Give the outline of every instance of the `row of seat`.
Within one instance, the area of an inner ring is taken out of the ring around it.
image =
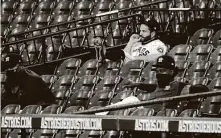
[[[23,16],[23,24],[26,20],[26,26],[24,23],[22,29],[19,30],[21,31],[25,31],[29,27],[29,28],[30,30],[35,28],[30,27],[28,25],[28,23],[36,18],[36,16],[43,14],[52,16],[56,19],[61,13],[63,17],[67,16],[69,18],[62,19],[64,20],[60,22],[64,22],[68,20],[76,19],[85,17],[89,15],[90,14],[94,15],[100,13],[110,11],[116,9],[121,9],[134,7],[132,6],[135,5],[132,1],[125,0],[119,1],[115,3],[111,1],[105,1],[97,2],[89,1],[75,2],[68,0],[57,1],[60,3],[58,3],[55,1],[48,1],[34,2],[30,0],[31,1],[23,1],[19,4],[15,4],[17,3],[12,1],[7,1],[3,2],[2,9],[2,15],[4,20],[2,21],[3,27],[1,35],[6,35],[12,33],[16,33],[14,29],[16,23],[17,25],[19,18],[21,21],[21,16]],[[151,7],[155,8],[161,8],[176,7],[180,8],[185,7],[182,1],[178,1],[175,3],[164,3],[156,4]],[[153,13],[158,22],[167,22],[168,20],[163,17],[159,17],[165,15],[161,12],[156,11],[154,12],[150,12],[144,15],[150,16]],[[199,6],[202,8],[206,8],[207,1],[201,1],[198,3],[204,3],[199,5],[202,5],[206,7]],[[148,0],[143,2],[142,1],[138,1],[139,5],[142,5],[150,2],[152,2]],[[209,8],[215,7],[215,1],[211,0],[210,4]],[[130,12],[129,11],[125,12],[119,14],[118,16],[121,17],[126,15]],[[44,24],[44,26],[48,25],[50,23],[49,16],[47,21],[46,19],[46,24]],[[16,7],[16,5],[20,5],[18,8],[13,10],[13,7]],[[182,14],[177,16],[181,16],[178,18],[183,18]],[[16,16],[10,15],[14,12]],[[219,12],[218,13],[217,17],[220,15]],[[107,18],[105,15],[104,19]],[[177,7],[177,3],[179,3],[178,5]],[[36,9],[33,7],[37,7]],[[202,14],[202,12],[199,13]],[[168,14],[167,17],[169,17]],[[193,4],[196,5],[198,4]],[[95,10],[90,10],[93,9]]]
[[[154,109],[145,107],[143,108],[135,108],[122,110],[112,111],[107,114],[110,115],[119,115],[126,116],[124,115],[139,116],[156,116],[177,117],[175,116],[184,117],[220,117],[221,113],[221,96],[215,96],[204,99],[202,98],[195,99],[188,101],[180,101],[178,108],[182,106],[185,110],[180,113],[175,109],[163,109],[158,112],[154,112]],[[96,137],[101,137],[106,138],[113,137],[119,137],[127,134],[128,132],[109,131],[93,131],[89,130],[85,131],[77,130],[51,130],[41,129],[35,130],[31,129],[25,130],[24,129],[25,133],[21,133],[21,129],[13,129],[15,130],[7,129],[2,129],[2,136],[9,137],[17,137],[22,135],[36,137],[36,138],[44,136],[51,137],[56,137],[56,138],[60,137],[64,138],[71,137],[81,138]],[[51,105],[43,109],[40,105],[30,105],[21,110],[19,105],[8,105],[0,112],[3,114],[72,114],[77,111],[84,110],[84,107],[78,106],[73,106],[66,108],[63,113],[61,106],[55,105]],[[150,136],[151,133],[146,135]],[[134,132],[129,132],[130,133],[136,133]],[[99,107],[94,107],[97,108]],[[134,137],[136,136],[131,136]]]

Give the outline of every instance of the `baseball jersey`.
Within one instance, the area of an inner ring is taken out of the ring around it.
[[[137,42],[133,44],[131,49],[130,53],[125,53],[126,58],[128,58],[125,60],[136,60],[138,56],[139,57],[145,57],[146,55],[147,59],[143,59],[147,62],[153,61],[160,56],[165,55],[167,51],[167,47],[163,42],[158,39],[155,40],[148,42],[150,43],[142,44],[141,42]]]

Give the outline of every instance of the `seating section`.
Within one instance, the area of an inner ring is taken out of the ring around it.
[[[128,97],[132,96],[136,97],[141,101],[145,101],[149,100],[149,92],[155,91],[157,87],[156,70],[154,66],[155,62],[146,63],[142,60],[134,60],[125,64],[123,59],[113,60],[107,59],[102,62],[90,56],[77,56],[64,60],[59,58],[66,57],[65,52],[74,51],[78,52],[78,48],[83,48],[83,53],[87,50],[95,47],[93,40],[98,37],[102,38],[102,43],[108,49],[128,42],[131,34],[138,32],[139,18],[126,18],[100,24],[100,22],[127,16],[139,12],[146,18],[155,18],[160,25],[160,32],[167,33],[165,29],[169,26],[172,27],[172,33],[178,34],[182,32],[187,33],[187,23],[191,23],[196,20],[205,20],[211,23],[221,19],[221,14],[215,11],[192,11],[187,18],[183,11],[176,13],[153,10],[154,11],[145,11],[145,7],[143,11],[134,11],[130,8],[154,2],[154,0],[45,0],[3,0],[1,7],[1,42],[5,44],[28,38],[39,37],[31,41],[23,42],[10,45],[1,49],[1,56],[3,57],[11,52],[20,54],[23,61],[23,65],[31,65],[58,60],[55,64],[52,72],[47,74],[41,74],[42,79],[52,91],[56,99],[56,104],[50,105],[46,107],[42,105],[29,105],[22,109],[20,105],[12,104],[2,107],[1,114],[73,114],[78,111],[103,107],[117,103]],[[208,26],[209,27],[195,30],[194,34],[189,34],[188,41],[179,44],[170,48],[167,54],[173,57],[178,68],[178,72],[175,77],[175,81],[189,83],[182,90],[180,95],[186,95],[190,94],[189,89],[191,85],[201,84],[207,86],[210,91],[217,90],[221,90],[221,29]],[[181,117],[221,117],[221,96],[212,96],[214,97],[200,98],[177,102],[174,109],[165,108],[156,109],[147,107],[123,109],[115,111],[111,111],[106,115],[135,116]],[[143,137],[142,134],[151,137],[159,137],[160,133],[150,132],[147,133],[110,130],[111,131],[77,130],[21,129],[1,129],[1,135],[4,137],[30,137],[37,138],[41,137],[60,138],[68,138],[72,137],[79,138],[106,138]],[[192,1],[184,0],[174,0],[150,5],[146,7],[150,9],[159,8],[159,9],[172,8],[194,8],[198,9],[211,8],[221,8],[221,2],[218,0],[196,0]],[[136,88],[125,88],[129,81],[140,82],[146,82],[148,89],[144,90]],[[1,74],[1,94],[5,93],[4,86],[6,79],[6,75],[3,71]],[[105,12],[123,9],[131,9],[104,16],[96,16]],[[82,28],[64,33],[58,33],[56,32],[78,27]],[[48,37],[41,37],[39,36],[55,33]],[[95,23],[98,25],[89,27],[83,27]],[[51,64],[45,64],[48,68]],[[167,24],[169,20],[172,24]],[[168,134],[170,137],[173,133]],[[66,23],[72,21],[74,23]]]

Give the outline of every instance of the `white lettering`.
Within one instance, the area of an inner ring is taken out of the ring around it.
[[[178,131],[181,132],[188,132],[205,133],[221,133],[221,121],[202,121],[186,120],[182,120],[184,121],[179,121],[179,127]]]
[[[6,116],[7,117],[2,117],[1,127],[8,128],[32,128],[32,118],[30,117],[20,117]]]
[[[101,119],[91,118],[92,119],[84,118],[57,118],[47,117],[43,117],[41,121],[41,128],[48,129],[85,129],[100,130],[102,129],[101,124]]]
[[[135,130],[142,131],[169,131],[168,124],[169,121],[167,120],[159,120],[147,119],[149,120],[143,119],[136,119],[135,122]]]

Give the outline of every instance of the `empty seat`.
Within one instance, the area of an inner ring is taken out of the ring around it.
[[[84,132],[78,137],[81,138],[97,138],[102,136],[103,135],[103,131],[91,130],[89,130]]]
[[[84,110],[84,107],[82,106],[71,106],[67,108],[66,108],[64,112],[64,114],[72,114],[78,111]]]
[[[197,117],[198,115],[198,110],[194,109],[187,109],[183,111],[179,114],[179,117]]]
[[[159,111],[156,116],[160,116],[169,117],[173,117],[177,116],[177,110],[175,109],[163,109]]]
[[[64,47],[72,48],[81,46],[83,39],[86,33],[86,31],[81,29],[81,30],[76,31],[72,31],[70,32],[66,35],[63,43]],[[71,27],[72,29],[72,26]]]
[[[209,97],[204,100],[201,105],[200,110],[200,115],[203,116],[216,117],[220,117],[221,113],[221,96],[212,96],[214,97]]]
[[[6,80],[7,77],[5,73],[1,73],[1,77],[0,75],[1,79],[1,94],[5,92],[5,88],[4,87]]]
[[[155,60],[154,62],[152,62],[148,63],[144,69],[143,70],[141,74],[141,77],[147,79],[150,77],[153,78],[156,76],[156,67],[152,66],[156,64]]]
[[[85,75],[96,75],[97,73],[97,72],[99,65],[98,60],[94,59],[89,59],[91,60],[86,61],[80,68],[77,75],[79,77],[83,77]]]
[[[33,138],[46,137],[44,136],[49,137],[53,137],[53,136],[57,131],[58,130],[46,129],[38,129],[35,133],[34,132],[32,136]],[[42,114],[57,114],[61,113],[62,109],[60,106],[54,104],[52,105],[51,105],[45,108],[44,109],[41,113]]]
[[[90,76],[85,76],[80,79],[74,86],[72,91],[72,95],[69,100],[68,102],[68,106],[84,106],[86,109],[89,103],[89,101],[93,94],[93,90],[99,79],[100,78],[94,75],[88,75]]]
[[[64,34],[60,34],[58,35],[54,35],[51,37],[47,37],[45,40],[45,44],[49,46],[52,46],[56,49],[60,49],[60,48],[62,45],[62,41],[64,36],[62,35]]]
[[[208,87],[211,91],[216,90],[220,90],[221,88],[221,77],[219,77],[214,79],[213,79],[208,86]]]
[[[79,136],[82,132],[82,130],[60,130],[62,131],[58,131],[60,132],[56,134],[55,138],[78,138]]]
[[[153,116],[154,114],[154,109],[150,108],[138,108],[129,115],[134,116]]]
[[[72,12],[72,16],[73,14],[75,18],[76,17],[80,15],[89,15],[91,12],[93,8],[94,3],[90,1],[82,1],[80,2],[79,2]]]
[[[27,49],[24,50],[21,55],[23,63],[26,64],[33,64],[38,62],[39,60],[40,49],[36,47],[35,46],[34,44],[30,44],[27,48]]]
[[[70,21],[70,19],[71,21],[73,17],[68,14],[58,14],[60,15],[55,15],[52,20],[51,25],[54,25]],[[56,32],[60,31],[64,29],[67,29],[68,28],[68,24],[64,25],[60,25],[57,27],[50,28],[51,32]]]
[[[169,55],[174,58],[175,61],[186,60],[187,60],[187,58],[189,54],[192,49],[192,46],[190,45],[184,45],[183,44],[175,46],[172,50],[169,51],[168,55]]]
[[[215,63],[212,67],[213,68],[210,68],[207,74],[207,77],[212,80],[213,79],[220,77],[221,77],[221,62],[219,62]]]
[[[215,51],[211,54],[210,61],[214,64],[221,61],[221,46],[218,46]]]
[[[39,14],[38,16],[37,14],[35,18],[34,16],[34,18],[31,22],[29,28],[29,30],[37,29],[40,28],[45,27],[50,24],[48,23],[51,21],[51,17],[50,14]],[[46,28],[45,30],[35,31],[30,34],[32,35],[28,37],[30,37],[43,34],[47,33],[47,32]],[[34,40],[37,42],[41,42],[42,44],[42,39],[41,39]]]
[[[16,9],[16,7],[18,3],[19,2],[11,1],[4,1],[6,2],[2,2],[1,7],[1,13],[4,14],[13,14],[15,9]]]
[[[115,76],[119,75],[121,68],[123,64],[123,62],[120,58],[119,60],[115,61],[110,60],[106,61],[99,67],[97,75],[102,78],[108,76]]]
[[[63,90],[67,90],[72,87],[73,83],[75,83],[76,79],[73,75],[65,75],[61,76],[53,85],[52,88],[52,92],[55,92]]]
[[[214,47],[217,47],[221,45],[221,30],[217,31],[216,33],[211,39],[210,43],[214,45]]]
[[[208,29],[205,28],[201,29],[195,32],[194,34],[190,39],[189,44],[195,47],[196,46],[202,44],[208,44],[208,43],[214,32],[212,29]]]
[[[119,131],[115,131],[111,130],[113,131],[106,131],[103,137],[104,138],[119,138],[121,136],[121,132]]]
[[[190,65],[191,64],[187,61],[177,61],[175,64],[178,69],[178,73],[177,73],[176,77],[184,77]]]
[[[139,76],[141,74],[143,67],[144,69],[145,63],[143,60],[133,60],[131,61],[130,61],[124,65],[123,66],[121,69],[120,73],[119,75],[123,77],[132,76]]]
[[[43,1],[39,3],[37,8],[35,9],[34,14],[34,15],[45,14],[51,14],[51,13],[55,6],[55,2],[53,1]]]
[[[193,50],[189,55],[188,57],[188,61],[192,62],[201,61],[201,60],[204,61],[208,61],[211,53],[212,53],[213,49],[213,46],[212,45],[204,44],[205,45],[200,45],[196,46]]]
[[[198,61],[200,62],[195,62],[188,70],[185,76],[187,78],[192,78],[201,77],[205,77],[207,74],[208,70],[210,67],[211,63],[208,61]]]
[[[9,137],[12,138],[16,138],[26,136],[26,137],[30,136],[33,132],[33,129],[25,129],[24,132],[24,134],[21,129],[14,129],[11,133],[10,131]],[[29,105],[27,106],[22,110],[21,111],[19,114],[39,114],[41,111],[42,107],[39,105]]]
[[[11,22],[10,26],[10,30],[12,30],[16,28],[17,27],[21,26],[28,27],[29,24],[31,20],[31,16],[28,14],[22,14],[17,16],[16,16],[14,20]]]
[[[97,92],[101,92],[114,91],[116,87],[121,80],[121,77],[117,76],[107,76],[105,77],[96,85],[95,90]]]
[[[30,0],[28,1],[24,1],[20,3],[18,8],[16,9],[15,13],[16,15],[21,14],[32,14],[32,13],[35,8],[36,2],[34,0]]]
[[[12,20],[13,16],[9,14],[1,14],[1,19],[0,17],[1,23],[1,36],[6,36],[8,31],[9,31],[8,28],[9,27]]]
[[[1,110],[1,114],[3,115],[10,114],[18,114],[20,110],[21,106],[16,104],[12,104],[8,105]]]
[[[209,80],[207,77],[199,77],[195,78],[191,78],[189,82],[191,85],[195,85],[199,84],[206,85],[208,84]]]
[[[51,45],[52,46],[48,46],[46,49],[46,54],[45,52],[46,56],[44,56],[46,57],[42,56],[42,60],[44,61],[48,61],[49,62],[55,60],[59,58],[59,53],[61,53],[61,47],[57,48],[58,47],[54,47]]]
[[[56,74],[57,75],[59,76],[64,75],[72,75],[76,76],[79,68],[81,64],[81,59],[73,58],[72,58],[65,60],[58,68]]]
[[[114,104],[120,102],[126,98],[132,96],[133,95],[133,91],[129,90],[126,90],[122,91],[118,93],[117,94],[115,97],[113,97],[112,101],[111,99],[111,104]]]
[[[74,6],[74,2],[69,0],[63,0],[59,3],[58,3],[57,7],[54,9],[53,13],[54,15],[63,14],[69,14],[73,8]]]

